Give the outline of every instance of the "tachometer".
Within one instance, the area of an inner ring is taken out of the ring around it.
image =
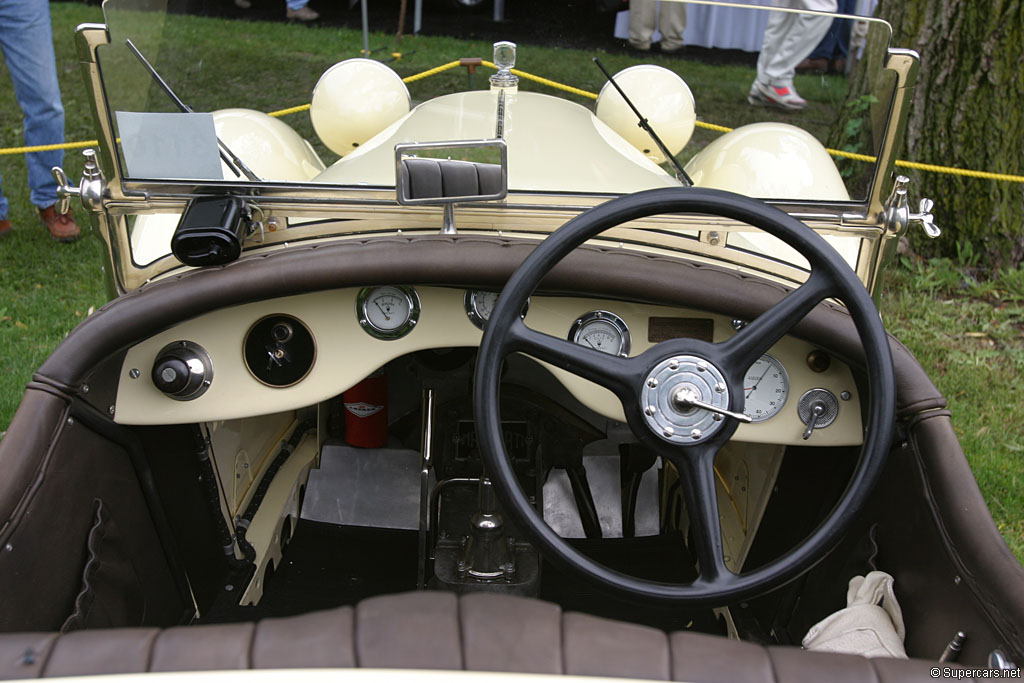
[[[789,380],[787,372],[781,362],[766,353],[750,367],[744,377],[744,394],[745,400],[743,413],[756,422],[767,420],[777,414],[785,404],[789,393]]]
[[[596,350],[614,355],[627,356],[631,345],[631,340],[628,327],[622,318],[613,313],[606,311],[599,310],[586,313],[576,320],[572,325],[569,332],[568,339],[583,346],[588,346]]]
[[[389,340],[405,336],[418,322],[420,311],[420,300],[414,288],[402,286],[380,286],[362,289],[357,296],[356,311],[360,325],[369,334],[377,338]]]

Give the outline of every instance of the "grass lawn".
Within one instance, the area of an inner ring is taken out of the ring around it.
[[[1024,347],[1019,330],[1024,321],[1024,278],[1013,273],[981,286],[945,262],[897,267],[884,291],[881,308],[887,325],[919,357],[950,402],[959,436],[998,526],[1019,558],[1024,556],[1024,439],[1015,427],[1022,422],[1021,390]],[[193,17],[176,17],[163,26],[141,26],[139,46],[183,98],[199,112],[233,105],[266,111],[307,103],[318,76],[335,61],[360,55],[362,35],[352,30]],[[84,316],[107,300],[101,241],[93,234],[71,245],[52,243],[27,201],[24,156],[0,156],[4,192],[10,201],[14,233],[0,241],[0,435],[9,423],[34,369]],[[754,71],[746,66],[702,64],[654,54],[650,61],[679,69],[698,97],[698,114],[710,122],[733,126],[765,118],[765,109],[751,111],[744,99]],[[73,31],[78,23],[103,21],[99,7],[76,3],[51,3],[59,73],[66,112],[66,139],[90,140],[96,136],[74,50]],[[559,48],[521,46],[518,68],[593,92],[599,91],[605,79],[584,54]],[[490,57],[490,43],[449,38],[407,36],[401,46],[404,57],[390,65],[404,77],[462,57]],[[801,77],[796,86],[815,106],[799,124],[826,139],[846,97],[844,81],[831,77]],[[19,113],[7,74],[0,78],[0,148],[22,145]],[[415,101],[468,87],[465,69],[455,69],[408,86]],[[163,97],[146,81],[126,77],[112,97],[158,101]],[[601,52],[598,56],[613,73],[636,60],[633,55]],[[64,167],[73,182],[81,175],[80,152],[67,152]],[[306,114],[285,119],[304,137],[316,141]],[[701,131],[680,157],[684,160],[711,137]],[[490,70],[481,68],[475,87],[484,87]],[[546,87],[523,81],[522,89],[550,92]],[[376,35],[370,45],[389,45],[390,36]],[[329,164],[335,157],[317,143],[322,158]],[[74,213],[84,227],[88,218],[79,206]],[[171,46],[187,41],[197,49],[177,50]],[[252,83],[253,64],[258,64],[259,82]]]

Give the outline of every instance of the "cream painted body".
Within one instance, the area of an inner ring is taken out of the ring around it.
[[[529,92],[507,95],[504,136],[508,147],[509,191],[557,191],[619,194],[657,187],[676,186],[678,182],[634,148],[582,106],[555,97]],[[417,106],[409,114],[382,131],[358,149],[337,162],[316,178],[316,182],[348,185],[393,186],[395,181],[394,145],[400,142],[425,142],[494,138],[496,131],[497,94],[485,91],[472,91],[441,96]]]
[[[408,335],[396,340],[375,340],[360,327],[355,313],[356,288],[325,291],[253,303],[208,314],[177,325],[129,349],[120,374],[115,420],[123,424],[170,424],[224,420],[271,414],[313,406],[340,394],[388,362],[406,354],[424,349],[479,346],[482,333],[468,320],[463,303],[464,289],[420,286],[421,319]],[[733,439],[753,443],[802,444],[803,425],[795,410],[800,395],[812,388],[827,388],[838,397],[848,391],[852,399],[841,402],[840,415],[831,427],[814,432],[814,444],[825,446],[861,444],[862,430],[856,387],[848,367],[836,360],[825,373],[811,373],[805,359],[814,346],[787,336],[769,351],[789,372],[791,384],[788,401],[780,413],[767,421],[740,426]],[[245,334],[257,320],[274,313],[290,313],[308,326],[317,343],[316,358],[311,372],[299,383],[281,389],[258,382],[244,366],[242,350]],[[532,297],[526,323],[533,328],[564,340],[574,320],[590,310],[608,310],[620,316],[633,332],[632,356],[653,346],[647,339],[648,318],[653,316],[713,319],[715,342],[724,340],[733,333],[728,318],[693,311],[634,303],[570,297]],[[168,344],[185,338],[206,348],[214,364],[214,380],[208,391],[192,401],[176,401],[164,395],[153,385],[148,374],[159,351]],[[609,419],[624,421],[621,405],[611,392],[563,370],[547,367],[580,403]],[[141,370],[137,378],[130,377],[133,369]]]
[[[398,143],[492,138],[495,132],[497,96],[492,92],[474,91],[438,97],[417,107],[326,170],[309,144],[284,122],[251,110],[231,109],[214,113],[218,134],[260,177],[274,181],[326,183],[340,185],[393,186],[395,179],[394,145]],[[680,184],[587,109],[565,100],[535,93],[523,92],[510,96],[506,107],[505,136],[509,146],[509,189],[522,191],[622,193]],[[850,199],[836,168],[824,147],[807,132],[788,124],[760,123],[742,127],[718,138],[690,160],[685,168],[697,186],[727,190],[758,197],[782,196],[797,200],[846,200]],[[181,214],[138,215],[131,232],[132,258],[137,265],[146,265],[170,253],[170,241]],[[732,233],[730,243],[806,269],[806,261],[784,243],[761,232]],[[861,238],[826,235],[826,239],[852,267],[856,267]],[[224,179],[231,180],[234,175],[224,166]]]

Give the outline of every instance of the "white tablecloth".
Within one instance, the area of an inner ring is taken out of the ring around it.
[[[763,35],[770,13],[765,11],[758,11],[727,7],[700,5],[688,5],[686,28],[684,34],[685,44],[712,48],[737,49],[755,53],[760,52]],[[628,39],[628,10],[617,13],[614,34],[616,38]],[[748,4],[769,6],[773,5],[772,0],[749,0]],[[653,38],[655,42],[660,41],[660,34],[656,32]]]

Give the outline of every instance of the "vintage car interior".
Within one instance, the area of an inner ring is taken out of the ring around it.
[[[324,146],[349,148],[332,164],[282,121],[234,107],[209,114],[177,113],[161,91],[150,108],[121,103],[159,73],[177,88],[144,34],[156,24],[152,9],[106,0],[107,25],[84,25],[76,35],[102,141],[78,187],[64,180],[63,194],[84,202],[108,251],[113,300],[77,327],[37,372],[0,447],[0,678],[197,670],[315,668],[442,669],[685,680],[917,680],[939,666],[1012,671],[1024,657],[1024,573],[991,521],[950,422],[945,400],[908,350],[885,331],[870,294],[896,239],[915,220],[891,165],[913,90],[916,54],[882,46],[863,62],[877,69],[884,98],[872,143],[878,159],[870,174],[844,180],[820,142],[790,123],[757,123],[721,137],[674,170],[627,142],[636,120],[617,128],[580,105],[515,87],[515,46],[497,45],[491,89],[446,95],[402,111],[356,143],[334,112],[363,77],[383,96],[398,91],[390,68],[365,60],[326,72],[313,98],[312,123]],[[807,629],[846,606],[849,580],[878,570],[893,576],[906,659],[801,651]],[[214,176],[158,164],[152,142],[167,125],[185,128],[185,157],[201,153]],[[760,171],[749,150],[771,158]],[[537,124],[554,116],[562,131]],[[573,155],[590,147],[592,164]]]

